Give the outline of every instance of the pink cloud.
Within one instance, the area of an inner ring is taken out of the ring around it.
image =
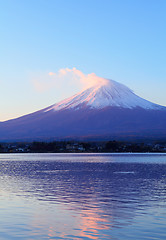
[[[57,72],[50,72],[47,74],[41,74],[34,78],[33,79],[32,81],[34,86],[37,91],[41,91],[40,92],[49,90],[51,88],[63,88],[67,86],[72,87],[72,86],[77,88],[80,90],[89,88],[93,86],[94,85],[101,84],[105,81],[107,81],[104,78],[98,77],[95,73],[85,74],[79,70],[74,67],[74,68],[71,69],[67,68],[61,69]]]

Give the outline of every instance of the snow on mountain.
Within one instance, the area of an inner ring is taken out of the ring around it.
[[[128,139],[166,139],[166,107],[160,106],[143,99],[136,95],[127,87],[112,80],[108,80],[102,79],[98,84],[56,104],[33,113],[14,119],[0,123],[0,141],[28,141],[39,140],[82,139],[120,139],[124,140]]]
[[[162,109],[163,107],[161,106],[148,101],[138,96],[130,89],[124,85],[113,80],[103,79],[104,80],[97,84],[92,87],[85,90],[77,94],[49,107],[44,110],[46,112],[52,110],[59,111],[57,110],[72,109],[79,109],[86,106],[87,107],[100,109],[106,107],[115,107],[126,108],[130,109],[138,107],[145,109]]]

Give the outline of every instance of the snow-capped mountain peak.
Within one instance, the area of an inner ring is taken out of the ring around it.
[[[152,103],[137,96],[127,87],[112,80],[101,80],[97,84],[75,95],[49,107],[21,117],[0,123],[0,141],[13,141],[13,142],[37,140],[51,140],[79,139],[106,140],[110,139],[115,140],[138,139],[139,141],[143,139],[166,140],[166,107],[161,106]]]
[[[131,109],[133,108],[140,107],[144,109],[160,109],[163,107],[162,106],[155,104],[144,99],[138,96],[130,89],[124,85],[113,80],[103,79],[103,81],[101,81],[92,87],[89,88],[77,94],[49,107],[44,111],[46,112],[52,110],[59,111],[57,110],[68,109],[79,109],[83,107],[95,108],[100,109],[106,107],[114,107],[127,108]]]

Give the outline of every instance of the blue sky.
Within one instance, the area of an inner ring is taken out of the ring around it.
[[[65,97],[68,97],[80,90],[77,84],[70,83],[70,78],[68,84],[55,85],[42,91],[38,91],[34,84],[34,78],[39,82],[50,80],[46,77],[50,71],[55,73],[64,68],[71,68],[75,67],[85,74],[94,73],[98,76],[113,79],[122,83],[133,89],[135,93],[149,100],[166,106],[166,25],[166,1],[164,0],[97,0],[30,0],[0,0],[0,29],[1,33],[0,44],[0,82],[1,86],[0,91],[0,121],[12,118],[35,111],[53,104]]]

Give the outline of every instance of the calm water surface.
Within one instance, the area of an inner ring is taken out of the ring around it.
[[[166,155],[162,154],[0,154],[0,239],[30,239],[34,240],[51,239],[117,239],[128,240],[153,239],[166,240]]]

